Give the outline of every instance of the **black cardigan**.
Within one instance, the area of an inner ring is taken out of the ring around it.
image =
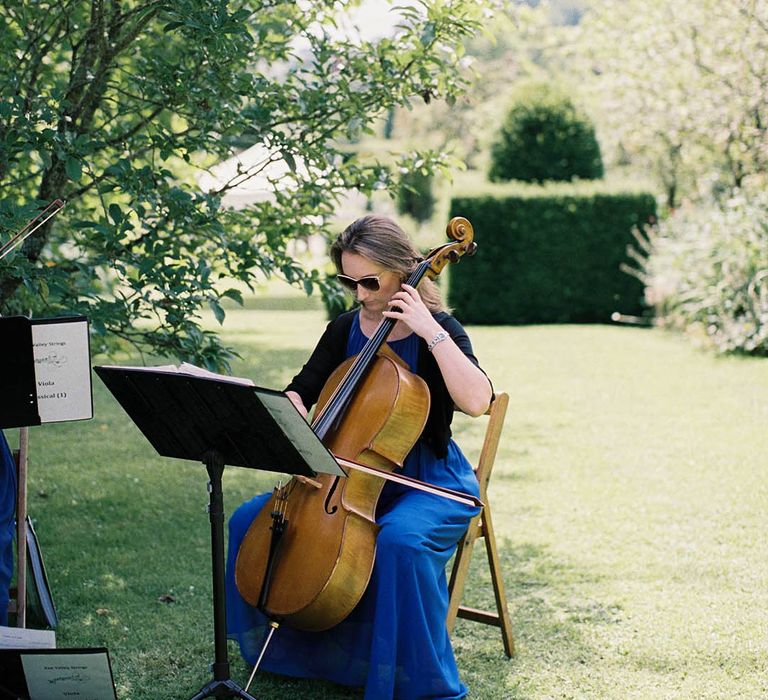
[[[345,358],[347,342],[353,319],[359,310],[355,309],[344,313],[329,323],[309,359],[285,390],[298,393],[307,409],[315,404],[328,377]],[[446,454],[451,432],[450,426],[455,406],[446,386],[436,360],[428,350],[426,341],[419,339],[417,374],[427,383],[431,397],[430,411],[422,437],[439,458]],[[432,313],[435,319],[470,360],[479,367],[468,336],[459,322],[446,312]]]

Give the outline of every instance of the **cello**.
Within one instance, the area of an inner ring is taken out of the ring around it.
[[[279,485],[251,525],[240,546],[235,564],[235,581],[241,596],[275,623],[284,623],[299,630],[320,631],[333,627],[349,615],[365,591],[373,568],[378,528],[375,521],[376,508],[386,477],[399,468],[421,434],[429,414],[430,398],[428,388],[385,343],[396,321],[385,317],[359,354],[346,360],[331,374],[321,391],[311,426],[342,467],[348,467],[347,476],[318,475],[314,478],[294,477],[285,486]],[[425,275],[433,279],[449,264],[476,250],[470,222],[457,216],[448,223],[447,234],[453,242],[434,248],[416,267],[406,281],[415,288]]]

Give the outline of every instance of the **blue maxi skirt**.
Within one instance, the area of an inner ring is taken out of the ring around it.
[[[465,697],[468,689],[461,683],[445,623],[448,601],[445,567],[477,509],[389,482],[384,488],[377,513],[377,523],[381,526],[372,576],[364,596],[351,614],[336,627],[322,632],[304,632],[281,626],[275,633],[260,667],[275,673],[297,677],[329,680],[340,684],[365,687],[365,700],[412,700],[424,698],[451,700]],[[265,617],[242,599],[235,586],[234,567],[240,544],[253,519],[271,495],[262,494],[241,505],[230,518],[227,572],[227,624],[229,636],[238,641],[244,658],[253,665],[261,649],[267,630]],[[451,441],[446,458],[438,460],[427,446],[419,441],[406,460],[403,473],[478,496],[478,486],[471,467],[457,445]]]

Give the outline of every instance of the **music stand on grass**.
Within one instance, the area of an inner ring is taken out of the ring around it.
[[[212,665],[213,677],[191,700],[200,700],[207,697],[236,697],[256,700],[230,678],[226,631],[224,523],[222,476],[225,465],[314,477],[318,471],[344,475],[337,463],[284,393],[255,386],[248,380],[213,374],[190,365],[179,367],[122,367],[96,366],[94,370],[160,456],[204,462],[209,476],[209,514],[211,533],[215,660]]]

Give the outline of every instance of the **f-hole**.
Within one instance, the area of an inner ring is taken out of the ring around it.
[[[339,482],[339,478],[340,477],[336,476],[326,498],[324,506],[325,512],[332,516],[338,510],[338,506],[334,505],[331,505],[331,501]]]

